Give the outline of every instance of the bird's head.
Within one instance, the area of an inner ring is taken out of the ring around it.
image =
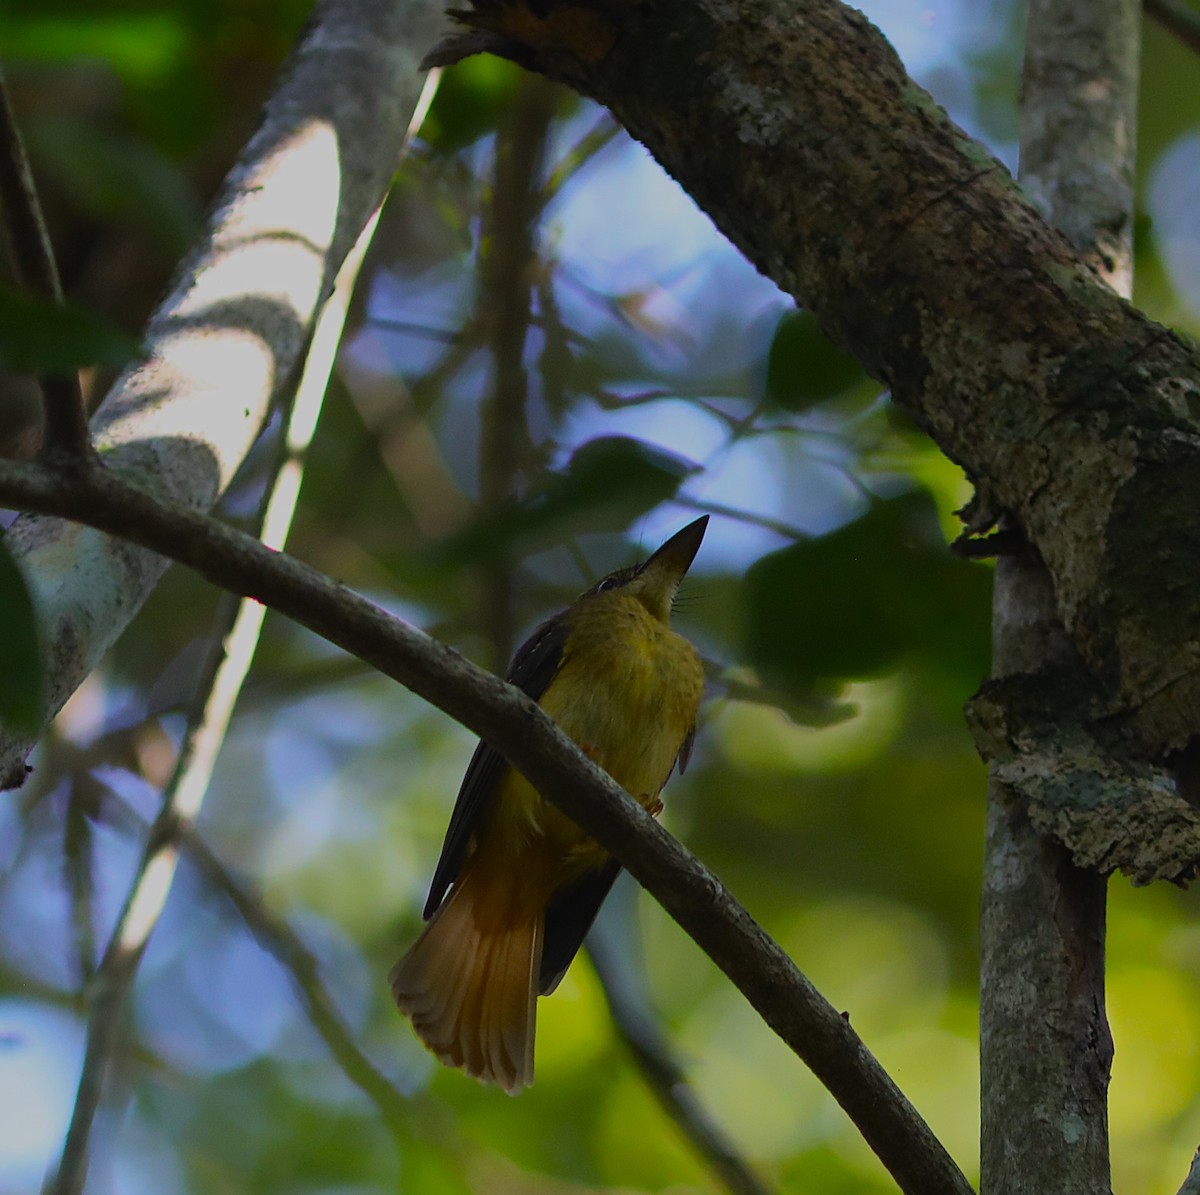
[[[607,575],[586,594],[585,598],[619,590],[623,596],[632,596],[642,603],[653,616],[664,623],[668,622],[675,594],[696,555],[705,533],[710,516],[705,515],[684,527],[665,542],[643,563],[618,570]]]

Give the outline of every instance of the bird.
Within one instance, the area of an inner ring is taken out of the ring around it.
[[[570,965],[621,868],[617,861],[544,798],[492,747],[481,740],[465,772],[424,908],[425,930],[389,974],[392,994],[423,1043],[441,1062],[515,1095],[533,1082],[537,997],[552,994]],[[663,809],[660,794],[676,765],[682,774],[690,755],[705,682],[697,649],[668,625],[676,592],[698,551],[709,520],[705,515],[678,531],[642,563],[610,573],[535,630],[515,654],[506,679],[534,699],[576,744],[655,817]]]

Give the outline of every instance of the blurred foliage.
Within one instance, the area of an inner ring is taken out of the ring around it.
[[[503,450],[488,417],[499,405],[497,320],[479,276],[479,247],[493,204],[497,141],[542,135],[513,116],[537,81],[484,57],[450,71],[385,211],[308,468],[292,551],[479,659],[494,659],[513,636],[704,510],[714,519],[675,617],[705,655],[712,685],[691,767],[667,789],[666,823],[714,868],[865,1037],[970,1174],[977,1151],[977,915],[985,781],[959,713],[987,666],[988,568],[947,554],[969,486],[866,376],[729,248],[670,182],[596,109],[560,92],[524,200],[537,219],[516,281],[528,295],[510,498],[482,503],[481,460]],[[717,1183],[644,1087],[611,1026],[595,972],[582,960],[539,1011],[538,1084],[515,1102],[435,1066],[394,1012],[384,976],[419,927],[419,909],[472,740],[464,730],[297,627],[272,617],[215,776],[199,831],[258,912],[247,923],[213,874],[186,862],[143,964],[97,1145],[90,1192],[439,1192],[716,1191]],[[25,129],[72,307],[103,314],[48,334],[45,313],[5,298],[0,323],[5,361],[48,369],[86,362],[93,399],[136,335],[239,147],[309,6],[305,0],[9,0],[0,12],[0,52]],[[0,802],[0,1193],[32,1191],[59,1148],[81,1058],[80,994],[123,899],[207,650],[215,595],[190,575],[173,569],[105,663],[72,700],[37,755],[29,786]],[[704,1105],[773,1188],[802,1195],[868,1195],[894,1188],[832,1101],[652,901],[616,899],[607,914]],[[1177,1189],[1199,1134],[1200,940],[1194,895],[1114,883],[1110,922],[1115,1187],[1155,1195]],[[1020,55],[1018,5],[867,5],[954,118],[1012,162]],[[1151,27],[1145,44],[1141,190],[1180,196],[1189,179],[1163,173],[1169,152],[1198,127],[1200,76],[1188,52]],[[0,716],[20,720],[33,691],[24,593],[0,557]],[[1161,213],[1147,202],[1138,226],[1138,301],[1156,317],[1197,332],[1193,300],[1172,285]],[[361,1063],[336,1055],[282,958],[284,940],[307,955]],[[255,453],[225,500],[234,519],[254,510],[268,452]]]
[[[583,443],[572,454],[562,472],[552,472],[524,498],[498,504],[441,546],[436,556],[448,563],[490,562],[552,547],[570,536],[600,532],[618,532],[671,498],[687,475],[696,471],[693,465],[671,454],[625,436],[600,436]]]
[[[0,723],[24,731],[34,730],[39,721],[43,687],[43,671],[39,648],[39,637],[32,601],[22,575],[4,544],[0,541]]]
[[[746,574],[747,656],[766,677],[804,682],[823,677],[862,678],[890,672],[908,652],[932,664],[982,676],[987,668],[990,577],[986,569],[948,555],[929,494],[921,491],[875,501],[862,516],[819,538],[802,541],[759,559]]]
[[[855,359],[837,349],[825,338],[811,312],[799,310],[785,313],[775,331],[767,359],[767,395],[787,410],[803,411],[823,401],[838,397],[864,377],[862,369]]]
[[[495,132],[498,116],[514,99],[521,77],[521,70],[513,64],[495,57],[481,55],[466,60],[461,67],[446,73],[440,84],[436,102],[421,128],[421,138],[432,151],[448,156]]]
[[[73,304],[55,305],[0,286],[0,364],[15,370],[51,373],[66,373],[95,365],[120,366],[139,354],[138,342],[114,328],[88,308]]]

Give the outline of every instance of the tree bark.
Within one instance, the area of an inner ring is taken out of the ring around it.
[[[990,779],[981,927],[981,1188],[983,1195],[1014,1195],[1033,1188],[1071,1195],[1097,1195],[1111,1189],[1106,1097],[1114,1048],[1105,1015],[1106,876],[1075,866],[1060,844],[1038,833],[1029,820],[1026,788],[994,770]],[[1101,277],[1127,298],[1133,286],[1133,187],[1141,5],[1135,0],[1032,0],[1028,8],[1022,104],[1021,182]],[[1047,686],[1079,669],[1074,650],[1058,617],[1049,576],[1037,557],[1026,548],[997,560],[992,672],[998,677],[1021,675]],[[1096,799],[1094,780],[1078,775],[1080,803]]]
[[[312,20],[256,133],[228,177],[212,215],[206,240],[181,265],[175,287],[152,318],[146,333],[147,356],[119,380],[92,419],[93,436],[108,466],[135,474],[152,491],[197,510],[210,510],[267,421],[273,401],[294,382],[318,314],[348,253],[391,182],[424,82],[416,60],[444,23],[437,0],[326,0]],[[34,515],[18,519],[4,541],[24,570],[41,620],[48,682],[46,721],[52,717],[128,624],[162,575],[164,558],[80,526]],[[0,728],[0,788],[22,784],[32,739]]]
[[[969,139],[907,76],[882,35],[859,13],[833,0],[544,0],[478,0],[462,18],[470,28],[426,59],[444,63],[481,50],[494,51],[570,84],[612,109],[758,268],[813,310],[826,331],[865,365],[977,484],[972,529],[987,529],[1002,510],[1016,520],[1049,568],[1060,616],[1100,688],[1091,714],[1135,740],[1138,756],[1156,761],[1190,741],[1200,722],[1200,529],[1191,514],[1200,499],[1200,360],[1190,347],[1112,293],[986,151]]]

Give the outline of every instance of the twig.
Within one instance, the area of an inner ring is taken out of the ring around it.
[[[170,894],[177,866],[177,829],[196,822],[232,713],[255,652],[265,614],[262,604],[245,597],[217,616],[229,630],[216,636],[213,655],[197,690],[202,697],[188,722],[180,752],[131,886],[94,980],[83,1069],[59,1166],[47,1188],[51,1195],[75,1195],[82,1191],[87,1172],[89,1139],[102,1094],[104,1077],[117,1044],[119,1014],[146,945]],[[281,549],[287,539],[303,476],[303,456],[315,430],[357,274],[378,222],[377,208],[346,260],[318,322],[285,428],[280,451],[268,486],[260,538],[265,549]]]
[[[92,864],[92,840],[82,798],[77,784],[71,782],[64,826],[63,858],[71,904],[71,920],[77,962],[80,988],[86,987],[94,972],[96,963],[96,949],[93,915],[94,878]]]
[[[60,281],[31,170],[3,71],[0,67],[0,193],[18,280],[27,290],[47,301],[61,306],[63,299]],[[66,459],[82,460],[92,454],[87,422],[86,407],[76,370],[60,373],[48,373],[38,378],[43,392],[45,419],[44,451],[58,452]]]
[[[288,974],[312,1024],[350,1080],[375,1104],[385,1123],[397,1137],[412,1138],[417,1105],[381,1072],[355,1041],[320,976],[319,962],[287,922],[271,913],[261,898],[227,868],[192,825],[180,822],[175,825],[175,842],[211,888],[225,897],[259,944],[272,955]],[[106,793],[98,811],[109,823],[138,836],[147,832],[147,823],[121,799]]]
[[[544,209],[558,194],[566,182],[577,173],[589,161],[625,132],[607,110],[601,110],[600,116],[590,129],[575,142],[552,167],[538,197],[537,204],[539,211]]]
[[[466,333],[461,329],[445,329],[417,322],[370,314],[364,321],[364,325],[375,330],[409,334],[421,338],[434,340],[446,344],[456,344],[466,339]]]
[[[295,559],[266,549],[254,538],[183,507],[165,504],[105,471],[69,480],[41,463],[0,461],[0,498],[18,507],[44,511],[121,535],[192,568],[217,585],[260,600],[408,687],[496,746],[544,795],[623,863],[744,994],[754,1008],[830,1090],[907,1195],[970,1195],[970,1185],[932,1132],[852,1029],[713,875],[592,762],[526,696],[403,621]]]
[[[1179,0],[1144,0],[1144,11],[1192,51],[1200,53],[1200,12]]]
[[[715,1121],[708,1114],[693,1091],[656,1018],[648,1008],[645,993],[634,989],[628,978],[628,967],[615,956],[615,946],[604,931],[603,918],[590,932],[585,946],[598,976],[616,1030],[632,1054],[640,1074],[663,1109],[733,1195],[767,1195],[768,1190]]]
[[[525,362],[526,341],[529,333],[539,187],[557,88],[537,75],[523,76],[509,116],[497,135],[491,203],[485,213],[484,249],[479,258],[481,324],[486,327],[493,364],[491,392],[484,406],[481,424],[479,482],[481,502],[486,510],[512,498],[517,477],[531,454],[526,412],[529,385]],[[494,654],[494,666],[502,668],[513,649],[514,627],[512,569],[503,557],[483,568],[483,627]]]
[[[180,824],[178,842],[212,887],[224,894],[257,940],[287,971],[313,1025],[348,1078],[375,1104],[389,1128],[398,1136],[411,1136],[412,1104],[358,1046],[320,978],[318,961],[285,921],[272,915],[259,897],[238,881],[189,824]]]
[[[681,493],[672,498],[672,503],[689,509],[700,510],[771,531],[785,538],[800,542],[811,540],[811,534],[785,521],[740,508],[717,503],[701,502]]]

